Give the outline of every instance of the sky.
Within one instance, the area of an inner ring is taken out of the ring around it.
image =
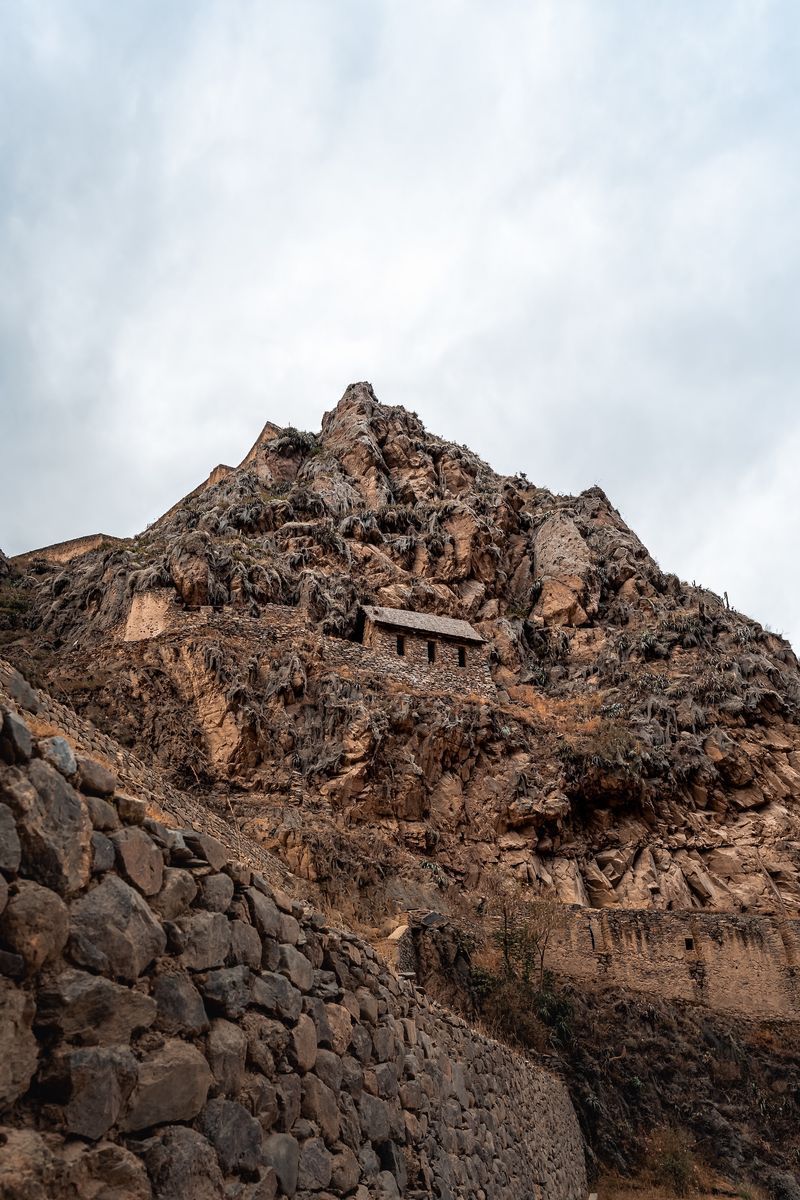
[[[220,462],[238,463],[266,420],[314,430],[351,381],[370,380],[380,400],[415,410],[431,431],[470,446],[497,468],[568,494],[599,483],[665,569],[729,595],[731,604],[800,644],[800,82],[800,7],[795,0],[225,0],[15,0],[0,5],[0,543],[8,554],[95,531],[127,536],[144,528]]]

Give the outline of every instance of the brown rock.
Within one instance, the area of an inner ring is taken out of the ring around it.
[[[156,956],[164,952],[166,944],[165,933],[140,895],[115,875],[107,875],[96,888],[71,905],[69,952],[76,963],[96,971],[133,982]]]
[[[287,1134],[276,1133],[267,1138],[264,1147],[264,1157],[266,1161],[274,1170],[283,1194],[290,1197],[294,1195],[297,1187],[300,1151],[299,1145],[294,1138]]]
[[[279,960],[278,971],[287,977],[293,985],[303,992],[309,991],[313,983],[314,973],[312,965],[306,957],[292,945],[281,945],[279,949]]]
[[[121,1111],[136,1082],[138,1065],[129,1050],[120,1046],[82,1048],[66,1053],[56,1069],[63,1071],[68,1081],[69,1097],[64,1114],[66,1128],[70,1133],[96,1140],[101,1137],[117,1123]]]
[[[209,1030],[209,1021],[200,995],[187,975],[181,973],[159,974],[152,986],[152,995],[157,1007],[157,1027],[170,1035],[181,1034],[195,1037]]]
[[[210,1011],[215,1014],[223,1015],[231,1019],[239,1018],[250,1003],[252,996],[252,976],[248,967],[242,965],[234,967],[214,970],[198,977],[198,986]]]
[[[127,1043],[135,1032],[151,1027],[156,1015],[156,1002],[149,996],[132,988],[119,985],[105,978],[70,968],[43,982],[38,993],[36,1024],[49,1029],[56,1029],[65,1041],[87,1045],[98,1044]]]
[[[90,819],[94,829],[104,832],[110,832],[119,828],[120,822],[116,809],[106,800],[98,796],[87,795],[85,802]]]
[[[256,929],[246,922],[239,920],[229,921],[230,945],[229,960],[232,965],[239,964],[246,964],[255,970],[261,965],[262,957],[262,944],[261,939]]]
[[[146,1165],[153,1187],[154,1200],[223,1200],[226,1193],[216,1154],[209,1142],[197,1131],[181,1126],[173,1126],[159,1131],[156,1137],[146,1145],[144,1153]]]
[[[69,915],[66,905],[55,892],[29,880],[19,880],[0,921],[0,936],[8,948],[24,957],[29,972],[37,971],[46,962],[59,956],[67,942],[69,923]]]
[[[215,871],[220,871],[229,862],[230,856],[226,848],[216,839],[204,833],[191,829],[187,829],[182,831],[185,842],[197,857],[207,861]]]
[[[211,1024],[207,1046],[207,1057],[214,1079],[214,1093],[231,1096],[238,1094],[243,1082],[247,1049],[247,1037],[239,1026],[218,1017]]]
[[[199,1128],[215,1148],[221,1166],[225,1174],[238,1174],[250,1179],[256,1175],[261,1156],[262,1131],[259,1122],[249,1114],[241,1104],[220,1097],[210,1101],[199,1118]]]
[[[26,1092],[37,1065],[39,1049],[32,1031],[32,1024],[35,1010],[32,996],[0,976],[0,1106],[10,1105]]]
[[[190,871],[180,868],[169,867],[164,870],[162,888],[151,902],[152,906],[164,919],[173,921],[189,907],[197,893],[197,885]]]
[[[114,772],[97,760],[78,754],[76,758],[81,790],[93,796],[104,797],[112,795],[116,789],[117,781]]]
[[[113,833],[111,837],[122,873],[127,880],[147,896],[152,896],[159,892],[162,886],[164,866],[162,854],[145,831],[137,827],[128,827]]]
[[[206,1059],[195,1047],[178,1040],[168,1040],[162,1048],[145,1057],[139,1066],[138,1081],[120,1127],[127,1131],[138,1131],[154,1125],[193,1119],[203,1107],[212,1081],[212,1075]]]
[[[299,1161],[298,1176],[298,1187],[318,1192],[328,1186],[331,1180],[332,1168],[332,1157],[321,1138],[310,1138],[302,1144]]]
[[[3,789],[3,798],[15,815],[22,852],[22,869],[27,876],[63,895],[70,895],[88,882],[91,867],[90,846],[91,826],[83,803],[79,795],[56,769],[41,759],[36,759],[29,766],[29,779],[20,775]]]
[[[327,1143],[332,1145],[339,1137],[340,1124],[338,1107],[336,1095],[315,1075],[307,1074],[302,1081],[302,1092],[301,1111],[304,1117],[318,1125]]]
[[[222,913],[202,911],[180,918],[175,923],[180,933],[180,943],[182,947],[180,957],[181,966],[191,970],[202,971],[223,966],[230,949],[230,929],[228,920]]]
[[[290,1047],[292,1059],[300,1071],[305,1073],[313,1068],[316,1060],[317,1052],[317,1045],[316,1028],[312,1019],[305,1014],[301,1014],[291,1034]]]
[[[6,804],[0,804],[0,870],[12,874],[18,871],[21,859],[21,848],[12,811]]]
[[[323,1039],[323,1045],[329,1044],[333,1054],[342,1055],[350,1044],[350,1040],[353,1035],[353,1019],[347,1009],[341,1004],[325,1004],[325,1013],[330,1030],[330,1043]]]

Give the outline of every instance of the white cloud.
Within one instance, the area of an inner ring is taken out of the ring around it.
[[[351,379],[370,378],[382,399],[416,408],[431,429],[470,444],[496,465],[566,492],[600,482],[666,568],[703,580],[761,619],[800,636],[799,570],[788,554],[798,501],[786,449],[800,434],[796,394],[800,352],[792,323],[799,296],[797,101],[794,68],[800,13],[791,3],[747,0],[641,5],[633,0],[403,3],[236,0],[110,7],[93,0],[41,0],[5,9],[0,27],[0,269],[15,285],[0,297],[0,385],[7,467],[0,482],[0,543],[10,552],[102,526],[121,533],[140,528],[221,460],[236,461],[267,418],[313,427]]]

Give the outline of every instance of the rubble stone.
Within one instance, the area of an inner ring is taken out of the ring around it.
[[[201,996],[188,976],[180,973],[161,974],[155,980],[152,989],[152,995],[157,1007],[157,1027],[170,1035],[179,1034],[195,1037],[209,1030],[209,1023]]]
[[[69,951],[75,962],[92,970],[133,982],[166,947],[166,935],[145,902],[136,891],[115,875],[108,875],[90,892],[73,903],[71,909]]]
[[[135,1084],[137,1076],[137,1063],[130,1051],[120,1046],[78,1048],[66,1055],[64,1066],[69,1082],[70,1094],[65,1110],[65,1125],[70,1133],[95,1140],[99,1139],[117,1123],[122,1109]]]
[[[240,1174],[249,1179],[256,1174],[261,1156],[262,1129],[258,1121],[253,1118],[241,1104],[219,1097],[209,1102],[200,1117],[198,1126],[215,1148],[224,1174]]]
[[[17,883],[0,920],[0,936],[10,950],[21,955],[25,961],[29,971],[37,971],[46,962],[60,955],[67,941],[68,933],[68,910],[63,901],[54,891],[28,880],[21,879]]]
[[[97,797],[105,797],[113,795],[117,785],[117,780],[114,772],[97,760],[78,754],[76,760],[79,776],[81,791]]]
[[[247,1037],[239,1026],[221,1018],[212,1021],[207,1044],[207,1056],[214,1079],[214,1093],[229,1096],[236,1095],[242,1086],[245,1070],[245,1062],[247,1050]]]
[[[39,989],[36,1018],[38,1025],[57,1030],[66,1041],[84,1044],[127,1044],[134,1032],[149,1028],[156,1017],[156,1001],[146,994],[80,970],[69,968],[52,977]]]
[[[81,798],[60,773],[42,759],[32,760],[28,768],[28,776],[5,788],[3,798],[15,815],[22,853],[20,866],[27,876],[63,895],[72,894],[87,882],[90,871],[90,844],[91,826]]]
[[[39,1048],[32,1031],[32,1025],[35,1009],[31,995],[17,987],[10,981],[0,977],[0,1107],[11,1104],[26,1092],[37,1065]]]
[[[111,836],[123,876],[146,896],[152,896],[159,892],[162,886],[164,866],[162,854],[145,831],[137,827],[128,827],[115,832]]]
[[[223,1200],[226,1193],[215,1150],[200,1132],[177,1124],[158,1131],[157,1135],[144,1149],[145,1162],[152,1183],[154,1200]]]
[[[145,1057],[139,1065],[138,1081],[123,1119],[119,1124],[125,1131],[137,1131],[156,1125],[193,1119],[204,1106],[212,1080],[212,1075],[205,1057],[194,1047],[180,1040],[167,1040],[162,1048]]]
[[[37,744],[38,755],[64,776],[70,778],[77,773],[77,765],[74,753],[66,739],[59,736],[40,739]]]

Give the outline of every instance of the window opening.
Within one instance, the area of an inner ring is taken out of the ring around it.
[[[459,646],[457,649],[458,664],[459,668],[466,668],[466,651],[463,646]]]
[[[694,939],[691,937],[687,937],[684,939],[685,943],[685,951],[694,951]]]
[[[396,639],[396,649],[398,656],[405,656],[405,637],[399,634]]]
[[[429,663],[435,662],[436,656],[436,643],[433,641],[428,641],[427,646],[427,655]]]

